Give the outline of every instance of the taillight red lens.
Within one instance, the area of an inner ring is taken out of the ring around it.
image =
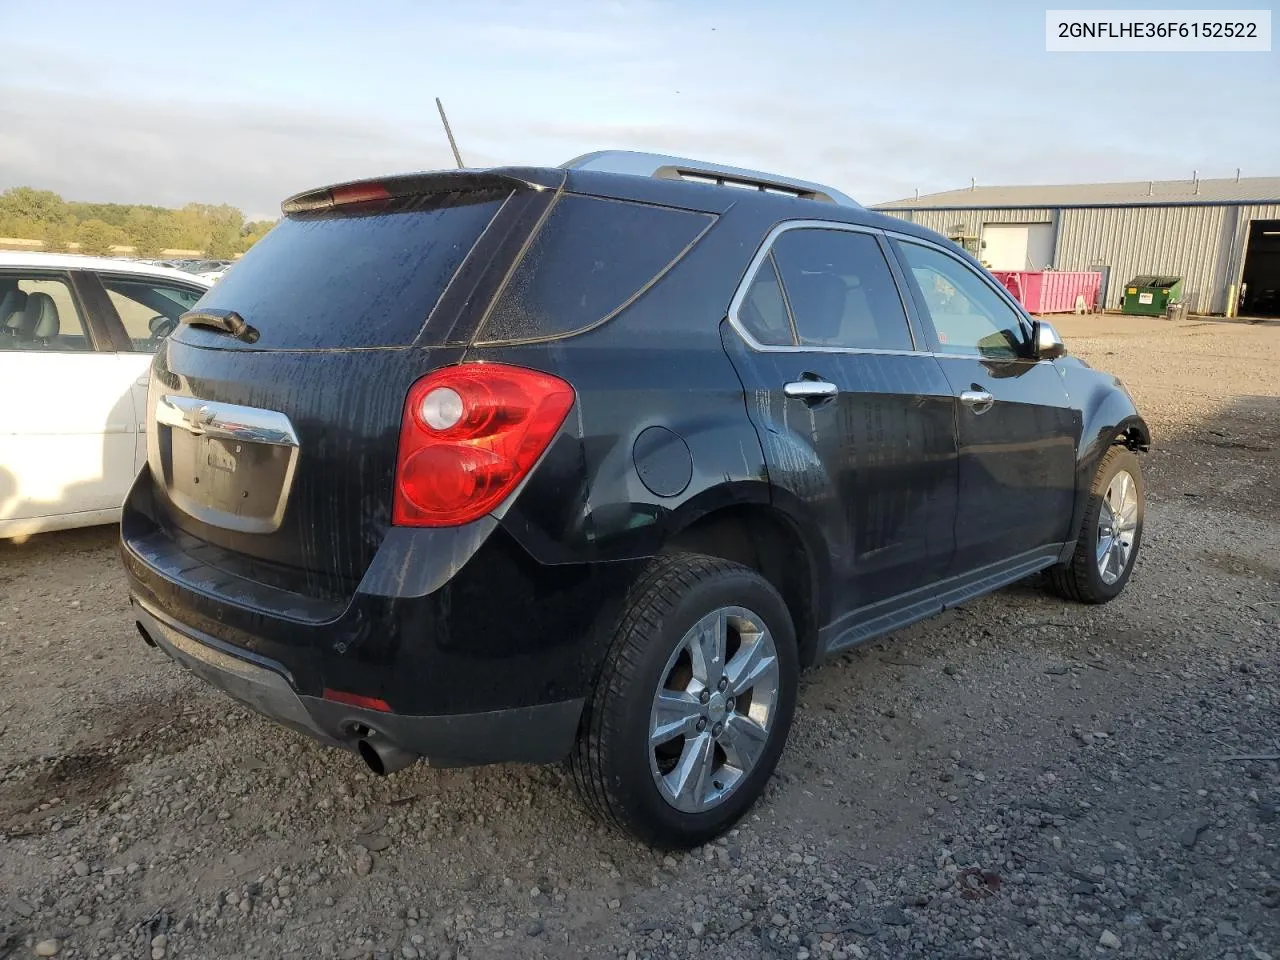
[[[323,699],[348,705],[386,712],[390,712],[390,705],[384,699],[360,695],[348,692],[325,688],[322,692]]]
[[[451,526],[471,522],[497,507],[528,473],[557,432],[575,399],[571,385],[547,373],[502,364],[474,363],[445,368],[418,380],[409,390],[402,420],[396,471],[393,523],[404,526]]]

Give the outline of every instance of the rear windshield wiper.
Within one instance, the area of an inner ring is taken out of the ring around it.
[[[183,313],[179,319],[180,324],[215,329],[229,334],[247,343],[255,343],[260,337],[259,331],[245,321],[243,317],[233,310],[222,310],[210,308],[204,308]]]

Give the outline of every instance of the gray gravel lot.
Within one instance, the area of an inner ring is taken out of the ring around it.
[[[1125,378],[1155,430],[1157,450],[1145,459],[1150,493],[1144,551],[1124,597],[1101,609],[1067,605],[1029,581],[873,644],[806,675],[791,742],[766,797],[728,838],[687,855],[663,856],[597,826],[582,810],[562,769],[515,767],[439,771],[419,765],[387,779],[372,778],[352,755],[328,751],[245,712],[143,645],[134,631],[108,528],[47,535],[0,549],[0,957],[784,957],[1112,957],[1280,959],[1280,325],[1108,318],[1063,318],[1059,325],[1073,351]]]

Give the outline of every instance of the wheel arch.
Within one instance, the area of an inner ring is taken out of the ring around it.
[[[1150,450],[1151,440],[1150,429],[1143,418],[1135,413],[1121,420],[1113,429],[1114,435],[1112,443],[1122,444],[1132,450],[1144,452]]]
[[[664,542],[662,553],[692,552],[714,556],[740,563],[758,572],[778,590],[791,613],[797,639],[800,664],[807,667],[817,660],[818,628],[826,622],[829,572],[820,562],[821,555],[802,530],[786,513],[769,504],[746,503],[728,506],[702,514],[674,532]]]
[[[1131,396],[1120,381],[1114,378],[1099,376],[1095,370],[1067,368],[1067,385],[1069,393],[1080,398],[1082,425],[1076,465],[1076,494],[1069,541],[1064,549],[1063,558],[1069,557],[1081,530],[1091,484],[1102,458],[1113,445],[1119,444],[1137,452],[1150,450],[1152,439],[1150,428],[1137,409]]]

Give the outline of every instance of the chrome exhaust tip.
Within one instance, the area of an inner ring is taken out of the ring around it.
[[[396,746],[381,738],[370,738],[366,737],[357,741],[356,747],[358,753],[372,772],[380,776],[386,776],[401,770],[417,761],[419,756]]]

